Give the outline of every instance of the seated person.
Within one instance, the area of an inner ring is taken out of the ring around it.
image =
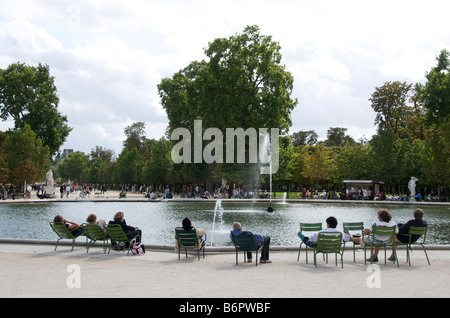
[[[94,214],[90,214],[85,221],[91,225],[99,225],[101,229],[105,232],[104,226],[106,225],[106,221],[104,220],[97,220],[97,216]]]
[[[417,193],[415,196],[416,201],[419,202],[423,201],[423,199],[420,193]]]
[[[380,245],[385,244],[393,238],[389,237],[383,237],[377,236],[379,237],[367,236],[372,233],[371,229],[364,229],[364,241],[362,238],[351,236],[351,240],[361,245],[362,248],[364,248],[366,243],[375,243]],[[395,233],[398,233],[398,228],[396,223],[392,221],[392,214],[388,210],[382,209],[377,212],[378,219],[373,225],[381,227],[381,226],[388,227],[396,227]],[[378,262],[377,256],[381,246],[376,246],[374,249],[374,254],[367,260],[373,262]]]
[[[198,238],[198,242],[199,246],[206,240],[206,230],[199,228],[195,228],[193,227],[190,219],[186,217],[182,222],[182,228],[178,227],[175,229],[184,229],[185,231],[189,231],[193,229],[197,230],[196,231],[196,234]],[[179,247],[178,242],[178,240],[176,240],[175,245],[175,251],[178,251]],[[175,232],[175,236],[176,238],[176,234]]]
[[[74,222],[69,221],[65,219],[60,215],[58,215],[54,218],[54,222],[57,223],[64,223],[65,225],[71,233],[75,236],[81,235],[85,231],[80,227],[82,226]]]
[[[272,263],[269,259],[269,253],[270,237],[252,233],[256,244],[260,247],[263,243],[264,245],[261,254],[260,263]],[[240,235],[240,234],[248,232],[249,231],[242,231],[242,227],[240,223],[234,221],[233,226],[233,231],[230,232],[234,235]],[[250,263],[252,262],[252,252],[248,250],[247,255],[247,262]],[[232,239],[231,235],[230,233],[230,238]]]
[[[342,240],[346,242],[351,240],[350,235],[347,234],[336,228],[338,223],[336,218],[332,216],[331,216],[326,219],[327,228],[324,230],[318,232],[309,237],[304,236],[304,235],[299,233],[299,236],[305,245],[306,245],[313,248],[317,246],[317,244],[319,233],[326,232],[328,233],[333,232],[337,232],[342,234]]]
[[[403,234],[408,234],[410,226],[417,227],[426,227],[428,226],[427,221],[423,220],[424,214],[423,210],[419,208],[414,211],[414,219],[410,220],[405,224],[398,223],[398,233],[396,236],[396,242],[405,243],[409,243],[409,236]],[[420,235],[412,235],[411,239],[411,243],[413,243],[417,241],[420,237]],[[394,253],[392,253],[390,257],[388,259],[392,261],[395,261]]]
[[[114,216],[113,220],[109,222],[110,225],[115,224],[116,224],[120,225],[124,232],[127,236],[130,239],[136,236],[136,235],[140,235],[139,236],[136,240],[137,243],[140,243],[142,239],[142,231],[136,227],[134,227],[127,225],[125,220],[124,217],[124,213],[122,212],[117,212]],[[115,241],[113,244],[114,248],[115,246]]]

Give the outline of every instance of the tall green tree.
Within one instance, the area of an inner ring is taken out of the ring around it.
[[[373,171],[373,163],[371,155],[371,149],[369,145],[348,144],[340,148],[340,150],[336,157],[336,167],[334,179],[338,182],[341,182],[346,179],[355,180],[365,180],[374,178]]]
[[[237,34],[228,38],[219,38],[210,43],[204,51],[209,61],[193,62],[170,78],[164,78],[158,86],[161,102],[169,117],[169,135],[174,129],[183,127],[189,129],[192,137],[194,120],[202,119],[203,131],[209,128],[217,128],[225,134],[226,128],[241,128],[245,130],[249,128],[279,128],[282,135],[286,134],[291,124],[290,114],[297,104],[297,100],[291,97],[293,88],[293,77],[281,63],[281,48],[278,42],[273,41],[271,36],[260,35],[259,26],[247,26],[241,34]],[[184,172],[188,174],[195,172],[197,176],[204,172],[208,180],[214,177],[232,180],[249,180],[250,174],[258,173],[257,165],[239,164],[207,164],[203,163],[194,164],[184,164]],[[248,149],[246,149],[246,158],[248,158]],[[224,141],[224,153],[226,145]]]
[[[450,117],[450,53],[444,49],[436,59],[438,64],[430,70],[432,71],[426,73],[426,77],[427,81],[424,85],[417,88],[423,103],[426,110],[426,116],[429,124],[435,124],[439,125]]]
[[[60,177],[67,181],[68,180],[76,181],[78,184],[82,183],[83,176],[86,172],[88,160],[88,156],[82,152],[78,151],[70,154],[58,165],[57,172]]]
[[[10,172],[8,179],[8,182],[19,184],[25,181],[29,183],[40,181],[44,179],[46,173],[49,169],[51,165],[48,146],[43,145],[39,137],[33,132],[28,124],[25,124],[24,129],[15,129],[6,136],[3,146],[5,161]]]
[[[15,63],[8,66],[5,70],[0,69],[0,118],[7,120],[10,116],[14,120],[15,128],[23,129],[27,123],[31,128],[42,141],[44,145],[49,147],[50,155],[55,155],[68,136],[72,129],[67,124],[67,117],[62,115],[58,110],[59,99],[54,81],[54,77],[50,76],[50,71],[49,66],[40,64],[36,67],[28,66],[23,63]]]
[[[143,164],[143,158],[136,147],[130,150],[124,149],[117,159],[116,163],[114,167],[112,178],[113,183],[120,184],[138,184],[143,180],[141,180]]]
[[[310,131],[302,131],[294,132],[291,137],[292,139],[292,144],[295,148],[297,146],[308,145],[313,145],[317,143],[318,138],[318,134],[313,130],[308,130]]]
[[[305,168],[302,174],[305,178],[310,180],[313,185],[317,187],[324,184],[329,182],[332,178],[333,172],[335,168],[335,157],[333,152],[322,144],[318,144],[312,148],[308,158],[305,163]]]
[[[153,144],[151,158],[147,160],[143,168],[143,176],[142,174],[143,182],[146,184],[157,186],[159,185],[163,186],[171,181],[172,173],[172,167],[173,163],[171,159],[171,142],[163,137],[157,141]]]
[[[412,85],[405,82],[393,81],[395,82],[385,82],[382,87],[377,87],[369,100],[371,101],[371,105],[376,114],[375,124],[378,125],[378,130],[391,130],[394,134],[403,133],[406,126],[406,117],[411,108],[409,104]]]
[[[346,134],[347,128],[339,127],[330,127],[327,132],[327,138],[324,143],[325,146],[332,147],[338,147],[343,146],[347,144],[353,144],[355,143],[354,139],[350,136]]]

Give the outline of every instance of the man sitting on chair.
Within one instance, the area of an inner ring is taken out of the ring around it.
[[[343,234],[342,239],[346,242],[350,240],[350,235],[344,233],[338,229],[336,228],[338,223],[336,218],[332,216],[326,219],[327,227],[326,229],[312,235],[313,236],[307,237],[302,234],[299,235],[305,245],[313,248],[317,246],[317,244],[319,233],[324,232],[338,232]]]
[[[272,263],[269,259],[269,253],[270,237],[252,233],[256,244],[259,246],[264,245],[262,249],[260,261],[260,263]],[[233,231],[230,232],[234,235],[238,235],[248,233],[248,231],[242,231],[242,227],[240,223],[234,221],[233,226]],[[252,252],[248,250],[247,255],[247,262],[250,263],[252,262]]]

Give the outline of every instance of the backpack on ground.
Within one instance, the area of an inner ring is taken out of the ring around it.
[[[136,242],[132,244],[132,254],[135,255],[144,255],[145,253],[145,248],[144,244]]]

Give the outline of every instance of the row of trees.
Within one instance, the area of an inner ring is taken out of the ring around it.
[[[325,141],[319,141],[315,130],[289,133],[291,112],[299,102],[292,98],[293,77],[281,63],[280,45],[269,36],[260,35],[258,26],[249,26],[240,34],[215,40],[204,50],[207,60],[195,61],[169,78],[162,79],[158,87],[162,105],[167,112],[169,123],[165,136],[157,140],[145,138],[145,122],[134,123],[125,129],[125,139],[121,153],[116,157],[113,151],[98,146],[88,155],[78,152],[71,153],[54,171],[61,181],[71,180],[78,183],[103,184],[135,184],[159,186],[182,184],[204,184],[209,191],[225,183],[248,186],[267,185],[269,176],[260,176],[258,164],[206,163],[188,163],[174,164],[171,159],[171,151],[176,141],[169,140],[175,128],[186,128],[194,137],[194,120],[202,119],[202,132],[213,127],[225,132],[227,128],[280,128],[279,170],[272,178],[275,185],[289,185],[336,188],[344,179],[371,179],[383,181],[394,191],[405,187],[411,176],[418,177],[420,186],[439,189],[450,184],[450,125],[449,121],[450,97],[450,59],[448,51],[443,50],[437,58],[437,65],[427,72],[425,85],[395,81],[385,83],[376,89],[369,99],[376,116],[377,133],[369,139],[363,138],[357,141],[347,135],[346,127],[330,127]],[[33,182],[42,180],[54,156],[70,131],[66,118],[57,111],[56,89],[46,67],[31,68],[40,75],[29,76],[37,81],[28,80],[29,68],[18,62],[0,73],[0,105],[2,118],[14,117],[16,129],[0,134],[0,182],[18,183],[22,181]],[[202,150],[213,140],[202,140]],[[248,162],[250,148],[246,143],[245,154]],[[50,124],[47,120],[46,113],[52,114]],[[27,145],[25,150],[17,145]],[[40,104],[46,111],[40,111]]]
[[[444,49],[437,58],[437,65],[426,74],[427,83],[415,85],[397,81],[388,82],[377,88],[369,99],[376,116],[377,133],[369,140],[362,138],[356,141],[348,135],[346,127],[330,127],[325,141],[319,141],[316,131],[301,131],[280,136],[280,168],[273,178],[274,185],[338,188],[344,179],[367,179],[384,181],[388,191],[404,192],[412,175],[418,178],[420,187],[438,191],[450,184],[450,132],[449,113],[450,97],[449,53]],[[98,148],[91,153],[90,159],[86,156],[82,165],[85,169],[79,181],[105,183],[150,184],[156,186],[170,184],[204,184],[209,191],[225,182],[246,186],[263,185],[267,186],[268,178],[259,174],[259,166],[254,164],[201,164],[190,163],[174,164],[171,160],[171,149],[175,142],[168,139],[172,130],[181,126],[192,130],[193,119],[203,119],[203,130],[214,124],[220,127],[245,127],[245,119],[257,126],[257,120],[269,120],[257,112],[250,113],[258,118],[249,118],[239,113],[239,108],[231,109],[232,102],[224,111],[219,109],[214,111],[224,115],[210,116],[214,110],[207,107],[208,103],[215,105],[204,92],[210,90],[231,91],[240,91],[235,87],[227,88],[232,84],[221,79],[219,87],[207,88],[211,83],[202,77],[213,78],[220,75],[215,74],[218,64],[195,63],[175,74],[173,78],[163,79],[159,87],[163,105],[169,114],[170,124],[167,135],[159,140],[148,140],[145,136],[145,123],[136,123],[125,130],[126,139],[123,150],[115,162],[111,159],[99,161]],[[247,71],[240,75],[235,69],[233,79],[254,75],[247,79],[252,87],[251,79],[262,77],[268,80],[271,75],[254,70]],[[224,60],[220,63],[229,68],[235,63],[242,69],[244,65],[253,65],[250,61],[238,63]],[[253,34],[244,40],[238,37],[241,49],[247,41],[256,41]],[[251,104],[265,104],[257,95]],[[234,46],[230,44],[224,50],[230,55]],[[289,117],[285,107],[284,116],[277,117],[284,120]],[[68,163],[69,158],[60,165],[61,171]],[[225,59],[224,54],[214,53],[212,57],[218,55]],[[213,98],[217,99],[223,97],[214,93]],[[234,53],[232,58],[237,59],[239,54]],[[232,98],[244,98],[238,94]],[[201,66],[202,71],[192,65]],[[204,147],[211,141],[204,141]],[[258,31],[249,29],[250,33]],[[276,102],[272,107],[277,108]],[[289,99],[286,92],[285,99]]]

